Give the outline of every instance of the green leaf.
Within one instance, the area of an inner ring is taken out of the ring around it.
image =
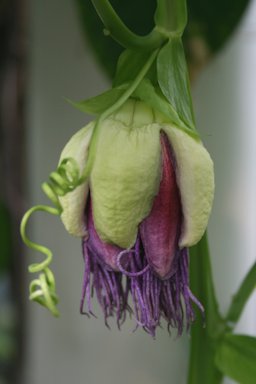
[[[182,33],[187,23],[187,15],[186,0],[157,0],[157,7],[154,18],[156,25],[167,32],[175,32]]]
[[[0,242],[1,246],[0,265],[0,273],[7,270],[9,267],[11,262],[12,252],[12,230],[11,219],[10,214],[6,206],[3,202],[0,202]]]
[[[171,104],[172,106],[177,112],[180,118],[184,123],[187,126],[194,130],[195,129],[194,122],[194,118],[192,110],[192,105],[190,91],[189,81],[185,57],[182,42],[180,38],[173,38],[161,50],[157,59],[157,74],[159,85],[163,94]]]
[[[226,334],[217,347],[217,353],[216,351],[215,361],[216,365],[220,371],[227,376],[235,380],[239,383],[244,384],[254,384],[256,376],[256,338],[244,335]]]
[[[148,60],[152,52],[137,51],[129,50],[125,50],[120,56],[118,60],[116,74],[113,83],[113,87],[119,86],[125,83],[133,81],[138,74],[141,69],[145,64]],[[151,78],[156,77],[156,73],[154,75],[154,70],[156,71],[156,67],[155,69],[154,65],[147,75]]]
[[[228,322],[236,323],[238,321],[241,314],[247,301],[255,288],[256,288],[256,261],[244,279],[236,294],[234,296],[228,312],[227,319]]]
[[[159,89],[157,90],[152,84],[148,78],[144,78],[138,87],[135,91],[133,95],[146,103],[153,108],[159,112],[166,118],[166,122],[172,123],[180,129],[184,131],[195,138],[198,137],[197,133],[186,127],[184,123],[180,119],[177,113],[170,103],[164,97]]]
[[[114,104],[122,95],[126,89],[127,88],[127,84],[122,86],[114,88],[111,89],[95,97],[94,97],[84,100],[77,102],[72,101],[68,99],[64,99],[68,102],[74,107],[81,111],[81,112],[93,115],[101,114],[103,112],[108,108]]]

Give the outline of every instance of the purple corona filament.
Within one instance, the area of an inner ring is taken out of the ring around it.
[[[92,202],[90,198],[86,211],[88,231],[89,235],[88,239],[84,239],[82,244],[85,266],[80,312],[88,315],[92,314],[91,296],[95,293],[104,315],[106,326],[110,317],[115,316],[119,329],[128,314],[133,313],[136,321],[135,330],[139,326],[153,336],[157,327],[161,324],[162,318],[166,321],[168,329],[175,328],[180,336],[186,323],[187,330],[194,319],[193,302],[203,314],[204,310],[201,304],[190,291],[189,284],[189,257],[187,248],[180,249],[178,243],[182,226],[182,209],[179,191],[176,181],[175,162],[170,145],[165,135],[161,133],[162,163],[162,177],[157,195],[154,200],[151,212],[140,225],[136,241],[131,249],[123,249],[115,245],[105,243],[100,239],[94,226]]]
[[[177,266],[175,274],[165,280],[161,280],[151,269],[146,260],[142,245],[138,247],[141,242],[138,236],[134,249],[122,251],[119,255],[120,272],[112,271],[105,268],[92,253],[88,247],[87,241],[83,240],[83,251],[85,262],[84,281],[81,304],[81,313],[93,314],[91,307],[91,294],[95,291],[98,300],[103,312],[106,324],[108,327],[108,318],[115,315],[118,327],[124,322],[127,313],[131,313],[132,306],[136,322],[136,326],[141,326],[154,337],[156,327],[160,324],[161,318],[165,319],[167,323],[168,329],[173,328],[177,328],[178,336],[182,334],[184,323],[184,312],[186,315],[186,325],[187,330],[194,319],[194,313],[191,302],[194,302],[203,313],[204,311],[202,305],[194,296],[191,292],[189,287],[188,266],[188,252],[187,248],[182,249],[177,256]],[[130,258],[126,270],[121,266],[123,251],[135,256]],[[131,308],[128,302],[129,294],[131,297]],[[86,299],[86,310],[84,310],[85,304],[83,303]]]

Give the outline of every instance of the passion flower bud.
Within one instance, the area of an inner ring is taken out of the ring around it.
[[[197,243],[205,231],[212,205],[214,188],[213,166],[210,156],[200,141],[179,128],[165,122],[164,118],[145,104],[134,100],[128,100],[115,114],[108,117],[101,124],[97,142],[97,150],[91,172],[87,181],[78,188],[61,198],[63,208],[62,219],[66,228],[71,234],[83,237],[83,250],[86,263],[82,303],[86,295],[87,311],[91,312],[90,294],[91,288],[95,289],[106,319],[116,313],[118,325],[125,317],[125,312],[130,310],[127,300],[130,292],[133,303],[133,310],[137,323],[153,335],[162,317],[166,319],[169,326],[176,327],[180,335],[183,328],[183,301],[185,305],[188,326],[194,318],[191,301],[195,302],[202,309],[201,305],[190,292],[188,274],[188,247]],[[91,123],[73,136],[63,151],[60,160],[73,156],[82,171],[85,165],[94,123]]]

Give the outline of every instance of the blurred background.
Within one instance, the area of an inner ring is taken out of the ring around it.
[[[76,100],[85,99],[105,90],[110,86],[115,64],[120,48],[102,34],[102,26],[88,0],[0,0],[0,256],[0,384],[75,384],[86,383],[127,384],[133,382],[143,384],[186,384],[189,336],[185,335],[179,340],[170,337],[165,329],[160,329],[154,341],[141,330],[132,333],[134,325],[132,320],[127,321],[120,332],[113,323],[110,331],[105,327],[97,303],[93,302],[98,319],[88,319],[78,314],[83,274],[83,266],[80,241],[67,235],[58,218],[42,214],[34,216],[30,222],[30,237],[50,247],[54,253],[53,270],[55,274],[60,303],[61,318],[55,319],[44,309],[28,301],[29,278],[26,267],[37,255],[22,247],[19,232],[19,224],[23,213],[33,204],[48,203],[39,186],[56,166],[60,152],[70,136],[89,121],[88,117],[73,109],[64,101],[64,97]],[[256,225],[256,155],[255,146],[256,132],[255,98],[256,80],[256,0],[188,0],[189,22],[184,38],[191,80],[197,124],[205,144],[214,159],[216,176],[216,195],[209,227],[209,236],[215,284],[221,310],[224,314],[232,295],[255,259],[256,241],[254,236]],[[130,27],[138,33],[146,33],[152,28],[155,0],[119,1],[111,1]],[[256,299],[253,295],[239,324],[238,331],[256,335],[255,313]],[[232,383],[227,378],[224,383]]]

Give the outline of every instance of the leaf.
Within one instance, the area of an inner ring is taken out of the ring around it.
[[[244,335],[226,334],[217,347],[217,350],[215,358],[215,362],[219,370],[224,374],[235,380],[239,383],[244,384],[254,384],[256,376],[256,338]]]
[[[115,103],[122,95],[127,87],[127,85],[124,85],[119,87],[113,88],[95,97],[84,100],[77,102],[72,101],[68,99],[65,99],[66,101],[76,108],[82,112],[93,115],[95,115],[99,114],[103,112]]]
[[[120,56],[118,60],[116,74],[113,83],[113,87],[119,86],[125,83],[133,81],[138,74],[141,69],[145,64],[148,60],[152,52],[137,51],[129,50],[125,50]],[[153,77],[153,74],[150,76]]]
[[[136,90],[133,95],[143,101],[166,117],[166,121],[172,123],[182,130],[194,137],[198,137],[197,133],[188,128],[180,119],[177,113],[170,103],[169,103],[161,93],[161,91],[157,92],[157,90],[152,84],[149,79],[145,78],[140,84]]]
[[[182,42],[180,38],[173,38],[161,50],[157,59],[157,75],[160,88],[164,95],[171,104],[172,106],[177,112],[181,120],[192,129],[194,129],[194,119],[192,111],[192,105],[190,93],[189,79],[188,76],[185,58]]]
[[[237,292],[234,296],[228,312],[227,319],[228,322],[231,322],[235,324],[239,319],[240,316],[246,303],[253,291],[256,287],[256,261],[254,264],[247,274]]]

